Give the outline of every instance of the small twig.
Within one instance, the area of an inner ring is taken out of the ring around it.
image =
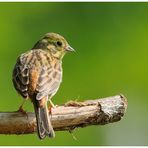
[[[56,108],[52,109],[52,113],[51,120],[53,127],[55,131],[59,131],[66,130],[71,131],[76,128],[80,127],[84,127],[92,125],[102,125],[110,123],[119,121],[123,117],[127,107],[127,102],[126,98],[122,95],[116,95],[118,96],[114,96],[106,98],[93,100],[89,100],[82,102],[70,101],[64,104],[65,105],[57,106]],[[19,112],[0,112],[0,134],[25,134],[34,133],[36,130],[36,121],[34,113],[30,112],[27,112],[27,116]]]

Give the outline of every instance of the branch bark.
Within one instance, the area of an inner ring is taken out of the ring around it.
[[[127,102],[126,98],[122,95],[117,95],[115,96],[93,100],[89,100],[82,102],[70,101],[64,104],[65,105],[57,106],[56,108],[52,109],[51,121],[54,129],[56,131],[68,130],[70,131],[76,128],[80,127],[84,127],[92,125],[103,125],[121,120],[124,115],[127,108]],[[36,121],[34,113],[30,112],[27,112],[27,115],[24,114],[20,112],[0,112],[0,134],[28,134],[36,132]]]

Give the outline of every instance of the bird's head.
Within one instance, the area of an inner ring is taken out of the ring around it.
[[[45,34],[43,38],[42,38],[36,43],[32,49],[34,50],[37,49],[41,49],[45,50],[50,53],[53,57],[60,59],[62,59],[66,52],[70,52],[75,50],[68,44],[68,43],[65,38],[58,34],[54,33],[49,33]]]

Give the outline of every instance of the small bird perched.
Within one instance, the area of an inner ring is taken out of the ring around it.
[[[66,53],[70,51],[75,51],[74,50],[62,36],[58,34],[54,33],[46,33],[45,36],[38,41],[31,50],[25,53],[21,54],[18,58],[15,66],[13,72],[13,82],[14,86],[17,91],[22,97],[26,99],[30,98],[34,106],[35,113],[36,115],[37,127],[38,135],[40,139],[44,139],[47,136],[51,138],[55,136],[55,134],[49,117],[49,113],[47,105],[47,103],[48,99],[53,107],[53,103],[51,101],[52,96],[54,96],[58,89],[62,80],[62,59],[65,54]]]

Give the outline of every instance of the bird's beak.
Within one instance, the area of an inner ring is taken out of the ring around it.
[[[66,49],[66,51],[71,52],[75,52],[75,50],[70,46],[69,45]]]

